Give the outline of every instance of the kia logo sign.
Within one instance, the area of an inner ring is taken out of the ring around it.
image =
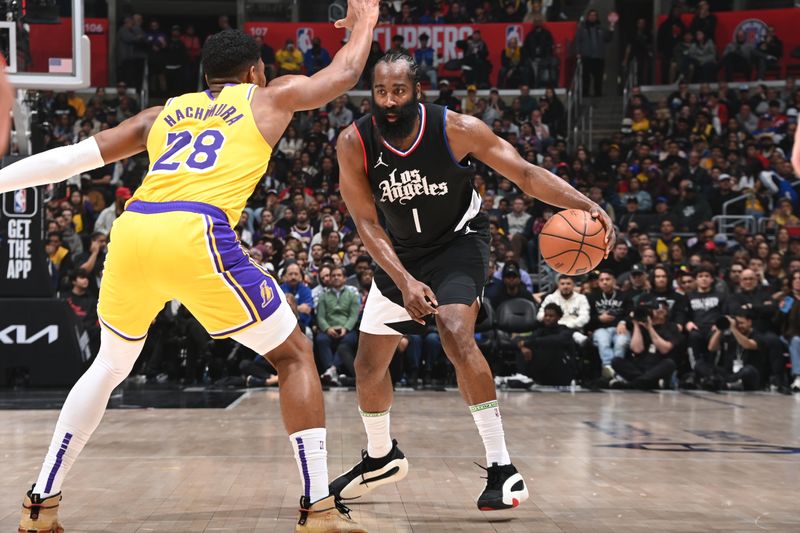
[[[29,336],[27,335],[27,325],[11,325],[0,331],[0,344],[11,345],[29,345],[46,338],[47,344],[51,344],[57,341],[59,337],[59,332],[58,325],[52,325],[44,327],[43,329]]]

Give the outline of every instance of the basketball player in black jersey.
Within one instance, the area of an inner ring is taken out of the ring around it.
[[[524,160],[510,144],[498,137],[480,120],[436,105],[421,103],[417,64],[409,55],[390,52],[375,65],[373,76],[373,111],[342,132],[337,145],[341,176],[341,192],[362,239],[378,266],[363,315],[358,352],[355,362],[359,406],[369,441],[360,463],[331,482],[331,492],[345,500],[358,498],[380,485],[401,480],[408,472],[408,462],[389,433],[389,411],[394,393],[388,367],[403,334],[413,333],[416,325],[435,319],[446,355],[454,365],[461,393],[469,406],[486,448],[487,484],[477,503],[481,510],[509,509],[526,500],[529,495],[523,479],[509,459],[491,370],[474,341],[474,328],[488,268],[489,250],[488,221],[472,183],[475,172],[469,158],[478,159],[517,184],[526,193],[554,206],[588,211],[602,222],[607,232],[609,247],[614,243],[612,222],[602,209],[557,176]],[[376,203],[385,217],[385,230],[379,221]]]

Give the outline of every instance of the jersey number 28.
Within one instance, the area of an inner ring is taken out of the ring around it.
[[[183,164],[191,170],[198,171],[204,171],[213,167],[217,160],[219,151],[222,147],[226,137],[218,130],[210,129],[201,132],[194,137],[189,131],[168,132],[167,137],[167,149],[153,165],[152,172],[176,172]],[[190,146],[192,150],[184,160],[180,160]]]

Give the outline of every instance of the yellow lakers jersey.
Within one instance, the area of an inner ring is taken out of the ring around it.
[[[251,102],[256,86],[251,84],[229,84],[214,98],[210,91],[186,94],[168,100],[152,127],[147,140],[147,148],[151,163],[147,176],[130,201],[140,200],[151,202],[192,201],[213,205],[224,211],[232,227],[238,223],[240,215],[259,180],[265,173],[272,150],[258,129],[251,108]]]

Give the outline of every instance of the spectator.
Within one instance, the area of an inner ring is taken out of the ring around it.
[[[508,228],[508,234],[512,237],[517,234],[522,234],[528,221],[530,220],[531,215],[525,211],[525,203],[524,198],[520,196],[514,199],[511,212],[504,216],[504,220],[507,228]]]
[[[523,65],[522,52],[519,46],[518,38],[511,36],[506,47],[501,55],[501,66],[499,84],[501,88],[517,88],[523,79],[522,72]]]
[[[682,36],[679,42],[673,48],[673,54],[670,61],[669,78],[669,83],[679,82],[679,94],[681,94],[680,101],[675,101],[675,92],[670,98],[670,102],[675,102],[674,106],[683,104],[683,94],[688,94],[688,88],[686,93],[680,85],[686,84],[693,79],[696,63],[690,53],[694,44],[694,38],[693,34],[687,31]]]
[[[113,222],[121,215],[124,210],[126,202],[130,199],[132,195],[130,189],[126,187],[118,187],[115,192],[115,200],[114,204],[103,210],[95,223],[95,231],[108,235],[111,230]]]
[[[306,69],[306,73],[309,77],[331,64],[331,57],[328,51],[321,46],[321,41],[319,37],[314,37],[312,40],[312,47],[306,51],[304,55],[303,62]]]
[[[63,246],[61,235],[58,231],[52,231],[47,234],[47,239],[45,243],[45,253],[47,257],[47,265],[51,280],[51,287],[53,291],[59,290],[62,280],[72,271],[73,263],[70,257],[69,249]]]
[[[523,0],[501,0],[497,1],[496,14],[498,22],[521,22],[527,10],[526,2]]]
[[[403,35],[397,34],[392,37],[392,44],[391,48],[386,52],[389,53],[393,52],[393,53],[405,55],[409,55],[409,51],[405,48],[404,43],[405,39]]]
[[[681,19],[681,7],[679,3],[673,3],[672,7],[668,16],[658,28],[657,39],[657,46],[661,60],[661,83],[665,83],[673,81],[675,77],[669,77],[669,70],[670,66],[673,62],[674,53],[675,49],[680,43],[687,30]]]
[[[699,268],[695,274],[696,282],[696,289],[686,295],[688,305],[686,330],[688,334],[689,347],[695,360],[708,360],[710,356],[708,347],[713,327],[728,310],[727,296],[714,290],[714,284],[713,271],[708,268]]]
[[[470,22],[470,21],[465,9],[463,7],[459,2],[454,1],[450,3],[449,10],[445,16],[443,21],[449,24],[465,24]]]
[[[461,108],[459,100],[453,96],[453,92],[450,83],[447,79],[442,79],[438,81],[439,95],[434,102],[435,104],[447,107],[448,109],[460,112]]]
[[[198,80],[199,65],[202,49],[202,45],[198,35],[196,33],[195,27],[191,24],[187,24],[181,38],[188,55],[189,61],[188,67],[189,69],[189,80],[193,87]],[[258,36],[256,40],[261,39]],[[274,56],[273,61],[274,64]]]
[[[345,288],[345,273],[343,267],[333,267],[331,271],[330,286],[320,296],[316,315],[318,330],[316,337],[316,343],[319,356],[320,366],[323,371],[323,380],[338,385],[340,368],[348,367],[351,377],[354,377],[352,364],[357,344],[357,333],[355,327],[359,313],[359,295]]]
[[[525,299],[534,302],[533,296],[521,281],[519,264],[515,261],[507,261],[503,267],[502,272],[502,284],[493,287],[487,296],[495,310],[505,301],[517,298]]]
[[[466,89],[467,93],[461,101],[461,107],[464,114],[475,116],[479,99],[477,95],[477,88],[474,84],[472,85],[468,85]]]
[[[168,94],[173,95],[178,95],[188,91],[190,86],[189,81],[189,56],[185,46],[181,37],[181,28],[177,25],[173,25],[171,31],[170,40],[167,44],[165,52],[165,61],[166,83]]]
[[[580,346],[587,339],[582,330],[590,321],[590,307],[588,299],[585,295],[575,292],[575,284],[572,277],[561,274],[558,278],[558,289],[545,297],[537,314],[537,321],[543,321],[544,311],[548,304],[557,304],[562,312],[562,316],[559,320],[559,324],[564,325],[572,331],[579,334],[573,337]]]
[[[161,31],[159,21],[154,19],[150,21],[148,30],[145,35],[148,48],[148,54],[147,56],[150,75],[149,83],[152,94],[164,94],[167,88],[166,83],[165,69],[166,63],[166,49],[168,44],[166,35]]]
[[[779,67],[779,63],[783,56],[783,43],[777,36],[774,26],[768,26],[766,34],[762,41],[758,43],[753,52],[753,56],[756,64],[757,76],[757,80],[763,80],[768,69]]]
[[[617,377],[611,382],[611,388],[627,388],[647,390],[659,387],[659,382],[668,387],[670,378],[676,369],[676,360],[680,359],[683,348],[683,338],[677,324],[668,321],[669,305],[667,301],[659,298],[654,301],[652,306],[640,304],[634,312],[632,336],[630,342],[630,354],[624,357],[615,357],[611,362]]]
[[[690,71],[690,79],[704,83],[711,82],[715,80],[718,67],[716,60],[716,47],[712,39],[700,29],[695,32],[695,42],[689,47],[688,56],[688,61],[691,66]]]
[[[401,4],[401,10],[399,14],[395,16],[394,24],[417,24],[417,19],[412,13],[412,6],[410,2],[406,1]]]
[[[742,29],[735,33],[733,41],[726,46],[723,55],[723,62],[725,70],[725,80],[731,82],[736,71],[741,72],[747,78],[751,77],[755,52],[755,48],[753,44],[749,42],[745,33]]]
[[[67,91],[66,94],[67,104],[73,108],[78,119],[83,118],[86,111],[86,106],[84,101],[81,97],[77,96],[74,91]]]
[[[653,40],[649,30],[646,18],[639,18],[636,20],[635,33],[630,37],[625,49],[623,60],[623,65],[626,69],[630,69],[631,60],[635,60],[637,65],[637,74],[636,83],[639,85],[650,85],[653,56]]]
[[[600,273],[598,284],[600,292],[590,295],[591,326],[594,330],[593,335],[593,340],[600,353],[604,378],[613,378],[614,371],[611,365],[614,357],[624,358],[630,342],[630,336],[624,320],[629,315],[631,304],[630,300],[615,289],[615,274],[611,271],[605,270]]]
[[[290,263],[284,268],[283,275],[283,282],[280,287],[287,295],[291,294],[296,304],[300,326],[305,330],[311,327],[312,320],[313,304],[314,304],[311,290],[303,280],[303,273],[300,267],[297,263]]]
[[[330,124],[337,132],[343,129],[352,123],[354,118],[353,112],[347,107],[347,95],[342,95],[334,101],[333,107],[328,116]]]
[[[709,40],[714,40],[716,33],[717,20],[715,15],[711,13],[708,1],[703,0],[698,3],[696,12],[689,26],[689,32],[695,35],[697,31],[702,31],[704,35],[708,37]]]
[[[100,344],[100,328],[97,313],[97,295],[89,290],[90,283],[88,274],[85,270],[79,269],[70,274],[69,279],[71,286],[71,291],[63,298],[67,303],[77,318],[82,331],[87,333],[89,340],[91,352],[94,356],[98,352]]]
[[[774,228],[784,226],[800,226],[800,218],[794,214],[793,209],[792,200],[788,198],[781,198],[777,203],[777,207],[770,217],[770,226]]]
[[[294,41],[291,39],[287,39],[284,48],[280,49],[276,54],[276,62],[278,66],[278,74],[279,76],[287,74],[300,74],[303,67],[303,57],[300,51],[296,49]]]
[[[129,85],[135,87],[137,91],[141,89],[143,78],[145,60],[147,56],[147,38],[140,24],[136,23],[134,17],[125,17],[122,26],[117,33],[117,40],[118,66],[120,78]]]
[[[78,255],[75,259],[75,263],[78,267],[78,270],[86,273],[89,280],[90,289],[93,294],[98,295],[107,251],[108,238],[106,234],[98,231],[91,234],[89,249]]]
[[[274,49],[270,45],[265,42],[261,36],[255,36],[254,39],[260,51],[260,56],[265,66],[265,72],[268,81],[269,81],[276,77],[277,70],[276,63],[276,57]]]
[[[687,179],[680,182],[679,187],[679,197],[672,209],[675,219],[681,221],[680,227],[681,231],[688,231],[692,229],[697,228],[700,223],[711,219],[711,210],[705,198],[697,193],[693,182]]]
[[[611,256],[605,260],[604,265],[605,268],[612,273],[615,278],[620,276],[629,271],[635,262],[629,253],[629,247],[626,241],[621,239],[618,239],[614,246]]]
[[[541,312],[541,325],[534,330],[530,336],[518,342],[519,351],[516,362],[517,372],[531,378],[537,383],[543,385],[558,386],[569,385],[576,376],[576,348],[572,331],[561,323],[564,313],[556,303],[548,303]]]
[[[465,79],[468,84],[474,84],[481,88],[489,88],[489,74],[491,70],[491,65],[488,60],[489,51],[487,45],[481,37],[480,31],[476,29],[466,42],[465,47],[463,61],[464,72]],[[455,3],[451,6],[451,13],[453,6],[459,4]]]
[[[687,319],[687,301],[685,295],[679,293],[672,288],[672,277],[669,269],[663,265],[658,265],[653,270],[651,277],[651,285],[650,298],[663,298],[669,304],[669,313],[668,320],[678,325],[679,329],[683,332]]]
[[[587,13],[583,22],[579,23],[576,35],[576,46],[577,56],[583,63],[583,95],[587,97],[590,95],[592,81],[594,86],[594,95],[598,97],[602,96],[602,90],[604,75],[605,55],[605,44],[610,42],[614,34],[615,28],[613,23],[609,23],[608,30],[602,29],[597,9],[590,9]]]
[[[783,340],[788,344],[794,379],[791,388],[793,392],[800,392],[800,270],[794,270],[790,276],[790,284],[779,302],[776,314],[776,322]]]
[[[531,30],[526,36],[522,46],[523,74],[522,82],[526,85],[533,85],[537,87],[545,87],[558,82],[558,60],[554,53],[554,39],[551,32],[545,28],[541,15],[533,17],[533,26]]]
[[[669,248],[672,244],[683,242],[680,236],[675,235],[675,226],[673,220],[670,218],[664,218],[660,224],[660,229],[661,233],[656,244],[656,251],[660,261],[665,262],[668,260]]]
[[[418,36],[419,45],[413,54],[416,62],[419,67],[420,76],[430,82],[431,86],[437,86],[437,78],[438,56],[433,48],[429,44],[429,34],[423,33]]]

